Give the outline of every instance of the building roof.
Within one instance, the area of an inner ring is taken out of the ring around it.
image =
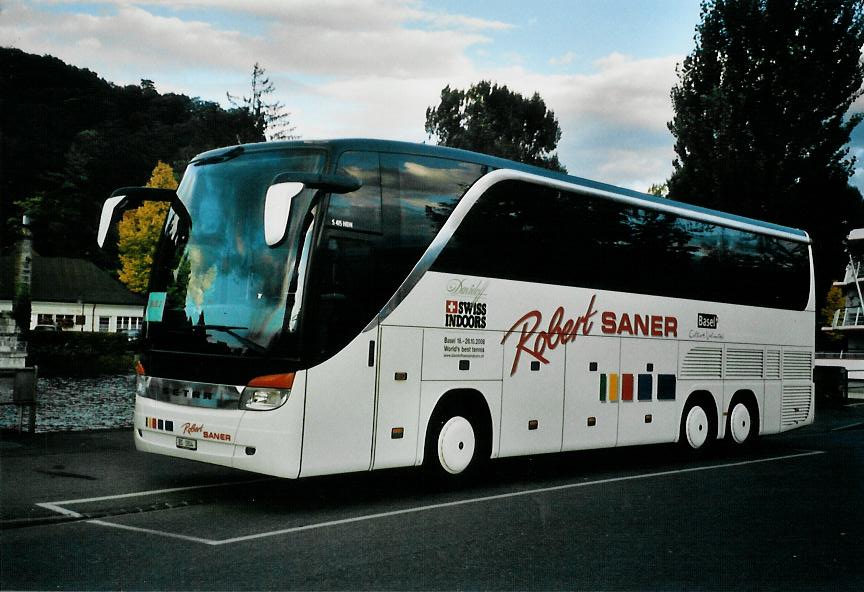
[[[131,292],[120,282],[91,262],[83,259],[59,257],[44,257],[33,254],[31,300],[35,302],[60,302],[126,305],[143,306],[145,300],[143,296]],[[0,300],[12,300],[14,295],[14,283],[15,255],[0,256]]]

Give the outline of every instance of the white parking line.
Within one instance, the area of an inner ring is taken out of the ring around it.
[[[841,426],[834,428],[831,429],[832,432],[837,431],[842,431],[847,430],[858,427],[864,425],[864,422],[857,422],[852,424]]]
[[[654,478],[786,460],[824,454],[824,451],[805,451],[795,454],[744,461],[618,477],[526,490],[420,506],[317,523],[220,540],[201,538],[158,530],[131,526],[98,520],[87,520],[90,524],[215,546],[246,542],[265,538],[337,526],[441,509],[559,491],[605,484]],[[74,503],[86,503],[166,493],[265,481],[273,479],[261,479],[257,480],[149,491],[103,497],[40,503],[38,506],[73,517],[84,518],[81,514],[62,507]]]

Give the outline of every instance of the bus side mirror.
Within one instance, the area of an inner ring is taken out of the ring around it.
[[[287,231],[291,208],[291,202],[304,188],[304,184],[300,182],[285,182],[272,185],[268,188],[265,200],[264,215],[264,223],[265,239],[268,246],[273,247],[281,243],[285,238]]]
[[[347,175],[332,175],[296,172],[278,174],[273,180],[265,195],[264,222],[265,239],[268,246],[273,247],[278,245],[285,239],[291,212],[291,204],[294,198],[305,189],[314,189],[330,193],[349,193],[355,191],[361,187],[362,183],[355,178]]]
[[[179,198],[174,190],[143,187],[127,187],[115,190],[109,198],[103,204],[97,238],[97,242],[100,248],[103,247],[109,230],[119,218],[124,211],[138,207],[145,201],[169,202],[176,213],[188,223],[192,223],[186,208]]]

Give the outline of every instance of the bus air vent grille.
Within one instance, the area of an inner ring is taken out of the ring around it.
[[[766,355],[765,378],[768,379],[781,379],[781,355],[779,350],[767,350]]]
[[[788,427],[797,425],[807,420],[812,402],[812,390],[810,385],[786,385],[783,387],[782,402],[782,408],[781,423],[782,427]]]
[[[783,351],[783,358],[782,378],[785,380],[812,380],[812,357],[810,352],[804,351]]]
[[[726,367],[725,378],[763,378],[763,351],[752,349],[738,349],[728,348],[726,354]]]
[[[722,349],[714,347],[693,347],[685,356],[682,363],[681,374],[681,378],[711,378],[718,379],[722,377]]]

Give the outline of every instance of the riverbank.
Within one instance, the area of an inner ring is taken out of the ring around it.
[[[48,432],[117,429],[131,427],[133,418],[135,395],[135,375],[107,375],[88,378],[55,377],[39,378],[37,385],[37,402],[36,433]],[[18,429],[18,408],[13,405],[1,405],[0,410],[0,430]],[[12,401],[11,392],[0,391],[0,402]]]

